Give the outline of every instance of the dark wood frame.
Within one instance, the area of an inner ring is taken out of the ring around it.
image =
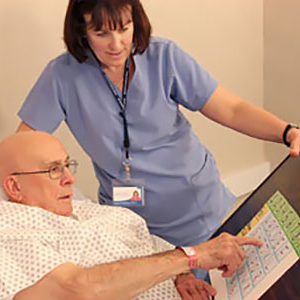
[[[244,202],[238,209],[217,231],[214,235],[215,236],[223,232],[228,232],[235,235],[251,220],[269,198],[278,190],[282,193],[300,216],[300,157],[295,158],[293,157],[287,156],[279,165],[259,186]],[[259,300],[300,300],[300,260],[295,265],[286,272]]]

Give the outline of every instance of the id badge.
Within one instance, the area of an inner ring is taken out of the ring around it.
[[[133,178],[121,179],[117,178],[112,180],[112,187],[113,205],[129,207],[140,207],[145,206],[144,183],[145,183],[143,179]]]

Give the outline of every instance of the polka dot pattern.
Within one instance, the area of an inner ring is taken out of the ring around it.
[[[73,213],[71,217],[59,216],[39,208],[22,205],[5,201],[0,201],[0,299],[4,298],[14,294],[28,286],[33,284],[57,266],[66,262],[71,262],[83,267],[90,267],[100,264],[124,259],[149,255],[172,249],[172,245],[155,236],[150,235],[144,220],[129,210],[124,208],[104,206],[88,201],[73,201]],[[172,280],[168,280],[157,285],[135,299],[160,300],[180,299]]]

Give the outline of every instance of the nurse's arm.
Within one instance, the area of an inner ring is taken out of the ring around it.
[[[230,128],[250,136],[264,140],[282,143],[282,135],[288,123],[284,121],[267,111],[253,104],[246,101],[226,90],[223,86],[219,85],[210,97],[200,112],[210,119]],[[290,154],[294,156],[299,154],[300,146],[300,130],[293,128],[289,132],[287,138],[291,143]]]
[[[28,124],[23,121],[19,124],[19,125],[16,132],[25,131],[32,130],[36,130],[28,125]]]

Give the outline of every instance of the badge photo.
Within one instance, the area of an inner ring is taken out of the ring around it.
[[[144,186],[136,182],[136,180],[123,180],[117,179],[119,180],[114,180],[112,184],[113,203],[116,205],[121,206],[144,206],[145,204],[144,193]]]

